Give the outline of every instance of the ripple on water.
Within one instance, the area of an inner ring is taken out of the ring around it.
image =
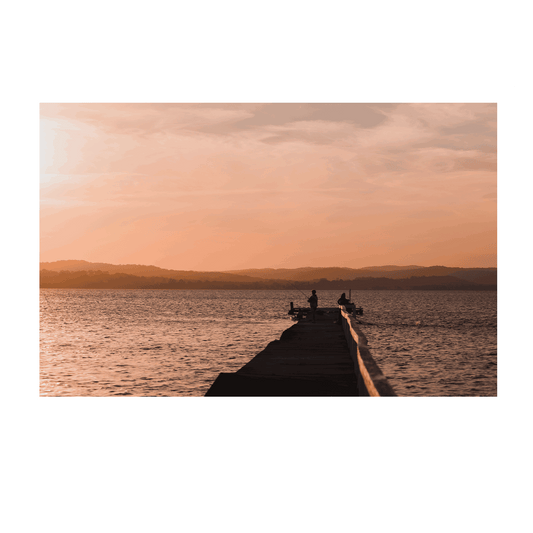
[[[41,293],[40,346],[41,395],[97,396],[118,395],[146,396],[153,395],[203,396],[219,372],[236,371],[292,324],[287,316],[288,302],[293,300],[298,307],[298,296],[289,291],[139,291],[43,289]],[[496,293],[449,291],[361,291],[355,295],[357,304],[365,308],[363,320],[376,325],[362,326],[373,355],[399,395],[496,395],[497,367],[496,331]],[[338,291],[320,291],[323,305],[333,305],[339,296]],[[126,376],[128,391],[117,389]]]

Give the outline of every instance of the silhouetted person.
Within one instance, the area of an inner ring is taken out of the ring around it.
[[[345,293],[342,293],[342,294],[337,303],[340,305],[345,305],[350,303],[350,301],[346,298]]]
[[[350,303],[350,302],[346,297],[345,293],[342,293],[341,297],[337,300],[338,305],[346,305]],[[338,318],[336,322],[338,324],[342,323],[341,322],[342,314],[340,307],[339,309]]]
[[[308,301],[310,303],[311,311],[312,322],[314,323],[315,321],[315,317],[316,311],[318,304],[318,298],[316,295],[316,290],[312,290],[312,294]]]

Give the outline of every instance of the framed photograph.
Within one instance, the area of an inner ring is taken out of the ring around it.
[[[515,413],[515,88],[514,84],[474,85],[42,85],[22,84],[19,89],[20,307],[22,314],[19,365],[19,408],[21,414],[234,415],[491,415]],[[498,342],[505,338],[505,356],[499,357]]]

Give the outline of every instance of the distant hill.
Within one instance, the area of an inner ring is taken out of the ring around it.
[[[335,280],[353,280],[363,278],[374,278],[407,279],[414,276],[419,277],[452,276],[477,283],[496,283],[496,268],[485,268],[467,269],[455,267],[434,266],[430,267],[414,266],[398,266],[390,265],[382,267],[366,267],[362,269],[354,269],[338,267],[282,269],[251,269],[226,271],[229,273],[243,275],[255,278],[300,281],[313,281],[322,279]]]
[[[391,271],[412,270],[425,268],[425,267],[413,265],[405,266],[389,265],[384,266],[377,266],[365,267],[360,270],[369,271],[377,271],[384,272]]]
[[[318,268],[308,267],[292,269],[254,269],[220,272],[206,272],[163,269],[155,266],[133,265],[117,265],[74,260],[47,262],[40,263],[41,288],[168,288],[185,289],[189,288],[256,289],[312,289],[373,289],[416,290],[420,289],[487,290],[495,290],[497,286],[497,268],[478,268],[470,269],[440,266],[426,267],[414,266],[398,267],[393,265],[356,269],[336,267]]]
[[[496,290],[496,284],[481,284],[450,276],[412,277],[408,279],[397,279],[369,277],[348,281],[334,280],[304,281],[292,282],[285,280],[270,280],[264,279],[254,282],[212,280],[176,279],[154,276],[137,276],[121,273],[110,274],[102,271],[65,271],[55,272],[48,270],[40,270],[40,288],[121,289],[230,289],[234,290],[245,289],[270,290],[274,289],[310,291],[311,289],[344,291],[348,289],[359,290]]]
[[[325,278],[330,280],[337,279],[353,279],[358,276],[359,270],[340,267],[327,267],[323,268],[303,267],[305,268],[285,269],[252,269],[224,271],[236,275],[243,275],[256,278],[298,281],[307,281]]]
[[[65,261],[47,262],[40,263],[40,269],[55,272],[67,271],[74,272],[84,271],[89,272],[99,271],[111,274],[121,273],[126,274],[145,277],[162,277],[172,279],[218,281],[231,281],[252,282],[256,280],[245,275],[216,272],[189,271],[164,269],[154,266],[137,265],[133,264],[120,265],[116,265],[104,263],[93,263],[81,260],[63,260]]]

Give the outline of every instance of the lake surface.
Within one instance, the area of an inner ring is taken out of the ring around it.
[[[48,396],[203,396],[220,372],[235,372],[294,323],[287,314],[291,300],[297,307],[306,303],[304,295],[296,291],[110,290],[40,289],[40,395]],[[364,309],[361,328],[368,340],[371,353],[399,396],[497,396],[497,294],[490,291],[359,291],[352,294],[353,300]],[[318,291],[319,306],[334,306],[340,295],[340,291]]]

